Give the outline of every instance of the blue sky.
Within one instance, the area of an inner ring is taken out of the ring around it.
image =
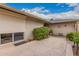
[[[79,10],[78,12],[79,8],[79,4],[77,3],[7,3],[7,5],[13,8],[17,8],[16,9],[25,11],[31,13],[35,15],[38,15],[40,17],[46,18],[44,17],[53,18],[79,18]]]
[[[22,8],[26,8],[31,9],[37,7],[45,7],[45,9],[47,9],[51,11],[53,13],[57,13],[66,12],[72,10],[73,10],[74,7],[70,7],[68,4],[62,3],[61,4],[55,3],[9,3],[6,5],[8,5],[14,8],[21,10]]]

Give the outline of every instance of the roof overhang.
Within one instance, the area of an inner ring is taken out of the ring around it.
[[[0,8],[13,12],[19,14],[26,16],[28,16],[39,20],[46,23],[50,23],[49,22],[42,18],[29,13],[18,10],[17,10],[14,8],[12,8],[8,6],[5,4],[0,3]]]
[[[52,24],[59,23],[71,22],[74,22],[79,21],[79,19],[57,19],[49,22]]]

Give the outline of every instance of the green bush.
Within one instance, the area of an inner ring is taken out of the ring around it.
[[[69,32],[66,36],[66,38],[68,38],[71,42],[73,39],[74,33],[72,31],[70,34]]]
[[[77,37],[78,39],[79,37],[79,32],[72,32],[66,35],[68,36],[66,36],[70,41],[74,41],[75,42]]]
[[[74,42],[74,46],[76,50],[75,54],[76,52],[76,55],[78,55],[79,43],[79,32],[73,32],[66,35],[68,36],[66,36],[70,41]]]
[[[79,32],[74,32],[73,41],[74,43],[79,44]]]
[[[35,40],[41,40],[48,37],[49,33],[49,31],[50,31],[48,27],[38,27],[40,28],[35,28],[33,31],[33,35]]]
[[[74,45],[76,49],[76,52],[75,52],[77,56],[78,52],[78,49],[79,45],[78,47],[79,43],[79,32],[74,32],[67,34],[66,38],[67,37],[70,41],[74,42]]]

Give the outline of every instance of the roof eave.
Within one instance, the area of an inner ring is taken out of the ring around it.
[[[49,23],[48,21],[44,21],[46,20],[42,18],[34,15],[30,14],[29,13],[18,10],[17,10],[14,8],[9,7],[4,4],[0,4],[0,7],[10,11],[13,12],[26,16],[27,16],[39,19],[39,20],[44,22]]]

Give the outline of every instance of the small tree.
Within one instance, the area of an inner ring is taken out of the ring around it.
[[[74,41],[73,40],[74,33],[72,31],[70,34],[69,32],[66,36],[66,39],[67,37],[70,41]]]
[[[73,38],[73,42],[74,42],[76,46],[75,45],[76,49],[76,56],[78,54],[78,50],[79,40],[79,32],[75,32]]]
[[[78,54],[78,50],[79,40],[79,32],[74,32],[67,34],[66,38],[67,37],[70,41],[74,42],[74,45],[76,49],[76,56]]]

